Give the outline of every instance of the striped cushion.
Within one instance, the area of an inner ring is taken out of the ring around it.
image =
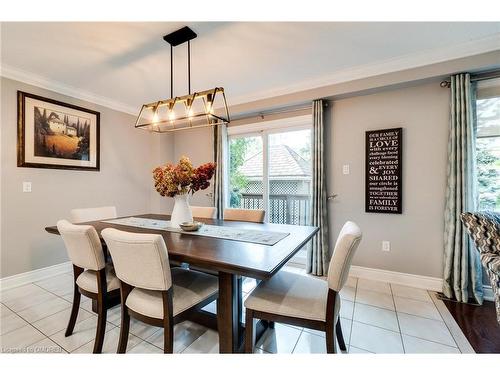
[[[480,257],[482,263],[486,269],[492,272],[496,273],[500,275],[500,256],[492,253],[482,253]]]

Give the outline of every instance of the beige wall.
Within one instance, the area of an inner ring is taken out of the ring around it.
[[[443,216],[446,180],[446,165],[449,104],[449,90],[441,88],[438,81],[399,89],[383,90],[378,93],[332,101],[327,111],[327,140],[328,190],[339,195],[334,202],[329,202],[331,239],[331,248],[345,220],[354,220],[363,228],[364,237],[354,261],[354,265],[442,278],[443,238]],[[364,183],[365,131],[369,130],[400,126],[404,128],[403,177],[403,214],[397,215],[364,213]],[[175,133],[175,156],[188,155],[196,164],[212,159],[212,144],[209,132],[204,129]],[[391,252],[381,252],[381,240],[391,241]],[[342,164],[349,164],[351,173],[347,176],[342,174]],[[211,204],[199,195],[194,197],[193,202]]]
[[[443,238],[444,223],[443,216],[445,198],[447,145],[449,106],[449,90],[440,88],[439,81],[414,87],[334,101],[331,110],[327,161],[329,165],[328,182],[330,192],[336,192],[338,196],[330,205],[332,237],[336,237],[346,219],[356,221],[363,229],[363,240],[355,257],[354,265],[442,278]],[[364,213],[365,171],[365,131],[391,127],[403,127],[403,211],[402,215]],[[391,252],[381,252],[381,240],[391,241]],[[350,175],[342,175],[343,164],[350,164]]]
[[[55,224],[58,219],[68,217],[70,209],[77,207],[92,207],[104,205],[116,205],[119,216],[168,209],[152,190],[151,170],[161,160],[172,158],[171,135],[155,135],[134,129],[133,125],[135,120],[133,116],[8,79],[2,78],[1,83],[1,262],[1,271],[0,278],[64,262],[68,260],[60,237],[46,233],[43,227]],[[16,156],[17,132],[17,90],[21,90],[99,111],[101,115],[101,171],[97,172],[27,168],[18,168]],[[32,181],[32,193],[22,193],[22,181]]]
[[[151,152],[153,156],[153,167],[148,169],[148,173],[151,174],[154,167],[173,161],[174,155],[174,135],[171,133],[165,133],[163,134],[152,134]],[[152,180],[152,174],[151,177],[150,201],[151,203],[150,212],[161,214],[170,214],[173,207],[173,200],[170,198],[162,197],[154,188]]]

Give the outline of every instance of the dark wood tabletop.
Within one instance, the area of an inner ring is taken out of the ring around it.
[[[318,227],[263,223],[251,223],[210,219],[196,219],[208,224],[278,232],[285,232],[290,234],[272,246],[189,234],[120,225],[97,221],[82,223],[94,226],[99,234],[104,228],[114,228],[125,231],[139,233],[157,233],[162,235],[166,243],[170,259],[176,261],[183,262],[213,270],[260,279],[268,279],[273,275],[310,240],[317,231]],[[169,220],[170,215],[146,214],[132,216],[162,220]],[[48,233],[59,234],[56,225],[45,228]]]

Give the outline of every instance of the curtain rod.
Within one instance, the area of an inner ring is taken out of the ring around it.
[[[470,74],[471,78],[470,77],[471,82],[476,82],[491,79],[500,78],[500,69],[495,69],[497,70],[493,70],[474,74]],[[451,82],[446,80],[442,81],[441,80],[440,86],[444,88],[447,88],[451,87]]]
[[[262,119],[268,116],[287,113],[291,113],[305,110],[312,109],[312,101],[308,102],[302,103],[296,105],[267,110],[258,111],[254,112],[243,113],[239,115],[232,115],[230,120],[235,121],[242,120],[259,117]],[[325,107],[329,104],[325,99]]]
[[[258,117],[262,118],[273,115],[296,112],[312,108],[312,103],[308,104],[303,104],[296,106],[285,107],[272,110],[266,110],[258,111],[254,112],[244,113],[240,115],[235,115],[231,116],[233,121],[241,120]]]

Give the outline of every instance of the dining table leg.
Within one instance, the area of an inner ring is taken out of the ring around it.
[[[220,353],[234,353],[238,352],[241,345],[240,323],[242,311],[242,305],[241,278],[233,274],[222,272],[218,272],[219,288],[219,295],[217,305],[217,322],[219,337],[219,349]]]

